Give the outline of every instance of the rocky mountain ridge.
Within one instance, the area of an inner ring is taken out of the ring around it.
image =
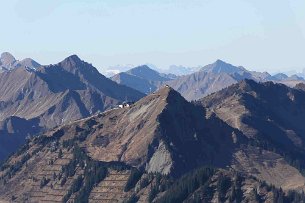
[[[20,61],[15,59],[15,57],[11,54],[9,52],[5,52],[1,54],[0,59],[0,72],[2,72],[12,70],[16,68],[22,67],[31,69],[35,69],[40,67],[41,65],[32,59],[31,58],[27,58]]]
[[[119,85],[99,73],[96,68],[78,58],[76,55],[73,55],[54,65],[42,66],[35,69],[30,69],[26,67],[21,67],[0,73],[0,121],[4,121],[13,117],[28,120],[28,124],[40,129],[49,129],[61,124],[89,116],[89,115],[112,108],[116,105],[125,101],[136,101],[145,95],[137,91],[127,87]],[[18,139],[24,140],[28,133],[23,136],[14,136]],[[18,147],[11,143],[11,152]],[[7,133],[2,136],[12,136],[12,133]]]
[[[117,74],[110,79],[116,82],[138,90],[146,94],[153,92],[165,84],[169,85],[179,92],[189,101],[201,99],[201,98],[245,79],[251,79],[260,82],[273,81],[278,83],[282,83],[291,87],[292,87],[299,83],[305,82],[303,78],[296,75],[289,77],[284,74],[277,74],[273,76],[266,72],[250,71],[241,66],[235,66],[220,60],[218,60],[213,63],[205,66],[193,73],[181,76],[177,76],[165,75],[154,70],[145,65],[134,68],[128,71]]]
[[[1,176],[0,199],[7,200],[11,198],[18,202],[26,201],[37,202],[44,200],[71,201],[85,200],[90,202],[103,201],[121,201],[133,199],[142,202],[192,201],[219,201],[223,202],[276,201],[283,198],[288,203],[304,197],[298,191],[304,191],[305,177],[301,174],[305,167],[299,156],[303,156],[304,152],[301,122],[279,126],[286,121],[273,110],[282,106],[286,106],[285,114],[300,119],[305,115],[302,109],[296,115],[293,110],[297,107],[303,109],[305,97],[305,92],[270,82],[260,84],[250,80],[245,80],[211,95],[195,103],[188,102],[177,92],[167,85],[154,93],[143,98],[129,107],[113,109],[58,127],[31,140],[2,166]],[[103,176],[90,176],[98,171]],[[273,101],[281,101],[272,109]],[[21,182],[20,187],[16,188],[16,181]],[[208,164],[213,168],[200,168]],[[187,190],[183,187],[186,183],[190,186]],[[261,104],[265,105],[269,110],[262,108]],[[263,122],[270,122],[267,126]],[[288,193],[289,189],[295,192]]]

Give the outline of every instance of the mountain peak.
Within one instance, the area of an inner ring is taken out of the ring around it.
[[[72,55],[66,58],[61,62],[58,64],[61,66],[65,69],[70,71],[72,70],[79,69],[83,66],[84,62],[76,55]]]
[[[152,69],[146,65],[141,65],[136,67],[135,67],[131,69],[128,71],[126,72],[132,74],[133,74],[137,76],[145,74],[158,74],[158,72]]]
[[[187,102],[186,101],[181,95],[181,94],[168,85],[164,85],[166,86],[162,86],[159,90],[154,93],[161,96],[160,97],[164,99],[168,103],[173,103],[173,104],[178,102],[179,104],[179,101],[183,101]]]
[[[168,85],[165,85],[161,87],[156,93],[162,95],[167,95],[171,93],[172,92],[179,93],[177,92],[173,89],[173,88]]]
[[[149,70],[154,70],[149,67],[150,66],[145,65],[141,65],[139,66],[138,66],[132,69],[136,69]]]
[[[12,63],[16,62],[16,60],[14,56],[8,52],[3,52],[5,53],[2,53],[0,58],[1,64],[7,65],[14,64]]]
[[[157,90],[151,94],[150,94],[143,98],[141,99],[145,101],[146,100],[151,102],[151,100],[158,99],[158,100],[160,99],[166,103],[175,103],[175,101],[182,101],[180,100],[186,101],[180,94],[179,92],[178,92],[168,85],[164,85]]]
[[[218,59],[213,63],[215,64],[219,64],[217,65],[224,64],[228,64],[228,63],[222,60]]]
[[[75,54],[74,54],[70,56],[69,56],[63,60],[67,62],[71,62],[78,63],[83,61]]]
[[[236,73],[241,71],[245,71],[246,70],[242,67],[238,66],[238,67],[223,61],[219,59],[213,63],[203,67],[201,70],[202,71],[216,73],[225,73],[229,74]]]
[[[18,61],[18,66],[29,67],[27,68],[35,69],[39,68],[41,65],[37,62],[34,60],[30,58],[26,58],[24,59],[19,62]]]
[[[286,74],[282,73],[278,73],[274,75],[271,77],[275,80],[284,80],[288,78],[288,76]]]
[[[126,73],[132,75],[145,79],[149,81],[167,81],[168,79],[162,76],[160,73],[146,65],[141,65],[127,71]]]

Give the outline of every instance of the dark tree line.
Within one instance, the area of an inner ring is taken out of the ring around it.
[[[74,200],[75,203],[84,203],[88,202],[89,196],[94,186],[95,186],[104,179],[107,175],[107,165],[102,162],[97,161],[93,160],[89,157],[87,155],[79,146],[74,143],[73,146],[73,157],[71,161],[67,165],[63,167],[62,171],[63,175],[62,183],[62,187],[66,182],[67,177],[71,177],[75,175],[76,169],[78,167],[84,169],[84,175],[77,178],[73,183],[65,197],[64,196],[63,202],[67,202],[73,193],[77,193]]]
[[[215,170],[211,168],[205,167],[204,168],[200,168],[193,171],[183,176],[178,180],[173,183],[173,184],[157,202],[160,203],[167,203],[182,202],[192,193],[201,186],[205,185],[209,180],[215,172]]]

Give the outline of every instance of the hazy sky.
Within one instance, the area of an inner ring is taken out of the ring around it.
[[[305,67],[305,0],[149,0],[16,0],[0,0],[1,31],[0,36],[0,52],[9,51],[19,59],[30,57],[43,64],[55,63],[72,54],[76,54],[101,70],[105,67],[118,64],[136,64],[151,63],[161,68],[165,68],[172,64],[190,66],[203,65],[221,59],[236,65],[243,65],[250,69],[271,71],[296,69],[300,70]]]

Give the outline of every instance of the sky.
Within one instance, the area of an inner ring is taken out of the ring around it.
[[[76,54],[82,59],[91,63],[101,71],[110,66],[129,64],[139,65],[148,63],[164,69],[173,64],[187,66],[199,66],[208,64],[220,59],[236,65],[242,65],[250,70],[267,71],[271,72],[295,70],[300,71],[305,67],[305,0],[158,0],[42,0],[0,0],[0,17],[1,21],[0,44],[0,52],[8,51],[19,59],[30,57],[42,64],[50,64],[59,62],[69,55]]]

